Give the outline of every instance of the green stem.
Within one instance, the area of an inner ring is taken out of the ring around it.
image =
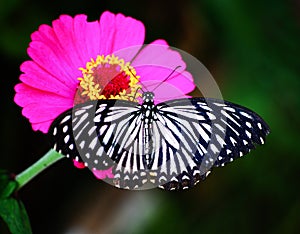
[[[31,166],[16,176],[15,180],[17,181],[18,185],[17,191],[18,190],[21,188],[37,175],[43,171],[45,169],[57,161],[63,158],[64,158],[64,156],[53,149],[52,149],[48,151],[44,156]]]

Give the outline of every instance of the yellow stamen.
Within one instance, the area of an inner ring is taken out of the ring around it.
[[[141,86],[137,84],[140,77],[136,75],[136,70],[131,66],[129,62],[125,63],[124,59],[120,59],[113,54],[105,56],[103,55],[97,55],[96,61],[92,57],[91,61],[86,63],[86,68],[80,68],[83,76],[77,79],[81,82],[79,84],[83,91],[79,94],[82,96],[87,96],[91,100],[104,99],[108,99],[100,93],[103,91],[104,87],[100,87],[100,85],[95,82],[95,69],[100,66],[104,67],[108,65],[108,64],[119,68],[118,74],[124,73],[129,79],[129,86],[127,90],[120,91],[118,95],[110,95],[109,99],[116,99],[136,101],[137,103],[137,97],[141,96],[141,93],[137,92],[137,91]],[[111,77],[112,80],[115,77]]]

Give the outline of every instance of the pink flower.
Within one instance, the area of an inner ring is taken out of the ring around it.
[[[175,67],[180,66],[173,76],[155,90],[155,95],[157,102],[179,97],[183,97],[194,89],[194,84],[191,75],[185,71],[186,66],[178,52],[171,50],[165,40],[156,40],[143,48],[145,29],[143,23],[130,17],[126,17],[120,13],[116,15],[105,11],[101,16],[99,21],[87,22],[87,15],[78,15],[74,17],[63,15],[53,21],[52,26],[41,25],[38,30],[31,35],[32,40],[27,51],[32,60],[25,61],[21,66],[22,73],[20,77],[21,83],[15,86],[16,95],[14,99],[17,104],[22,107],[22,114],[29,119],[33,129],[46,133],[54,119],[66,110],[81,102],[92,99],[103,99],[110,98],[131,100],[137,98],[136,94],[140,86],[145,90],[151,90],[164,80],[172,71]]]

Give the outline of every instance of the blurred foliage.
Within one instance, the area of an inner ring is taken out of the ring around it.
[[[128,0],[55,1],[19,0],[2,0],[0,4],[0,57],[2,72],[0,105],[2,109],[1,122],[1,150],[0,165],[11,171],[19,172],[29,166],[49,149],[46,136],[32,131],[30,125],[21,115],[21,111],[13,102],[14,93],[13,88],[18,81],[20,63],[26,59],[26,49],[30,40],[30,34],[37,29],[40,24],[49,24],[62,13],[74,15],[80,13],[88,14],[90,20],[96,20],[104,10],[125,13],[144,22],[147,31],[146,43],[158,38],[165,38],[172,45],[191,53],[207,66],[219,84],[225,99],[248,107],[259,113],[271,127],[271,133],[267,139],[267,144],[259,148],[244,158],[221,169],[215,169],[206,181],[189,191],[174,193],[159,191],[134,192],[119,190],[96,180],[88,172],[74,169],[69,161],[58,163],[34,180],[21,191],[20,195],[23,199],[31,220],[33,233],[64,233],[72,226],[82,224],[84,219],[94,220],[94,223],[104,227],[118,224],[115,218],[124,208],[120,204],[126,204],[128,198],[136,193],[146,194],[159,201],[150,217],[137,224],[135,219],[129,219],[123,229],[112,233],[282,233],[300,233],[300,199],[299,178],[300,150],[298,146],[300,139],[300,97],[300,68],[299,64],[300,44],[300,2],[295,0],[242,0],[162,1],[154,0],[147,2]],[[85,212],[86,216],[79,214],[93,205],[98,200],[103,202],[99,209],[99,219],[93,218],[93,213]],[[147,208],[139,209],[139,203],[133,204],[140,214],[147,212]],[[6,229],[0,224],[0,233],[7,233]]]

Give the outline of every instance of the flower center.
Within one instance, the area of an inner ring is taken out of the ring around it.
[[[138,83],[139,76],[136,76],[136,72],[129,62],[125,63],[123,59],[120,59],[112,54],[107,56],[101,55],[97,56],[96,60],[92,59],[86,64],[86,68],[79,68],[82,72],[82,77],[77,79],[80,81],[75,97],[74,105],[85,102],[89,100],[106,99],[118,99],[136,101],[137,103],[137,97],[141,96],[141,93],[137,92],[140,87],[137,83]]]

